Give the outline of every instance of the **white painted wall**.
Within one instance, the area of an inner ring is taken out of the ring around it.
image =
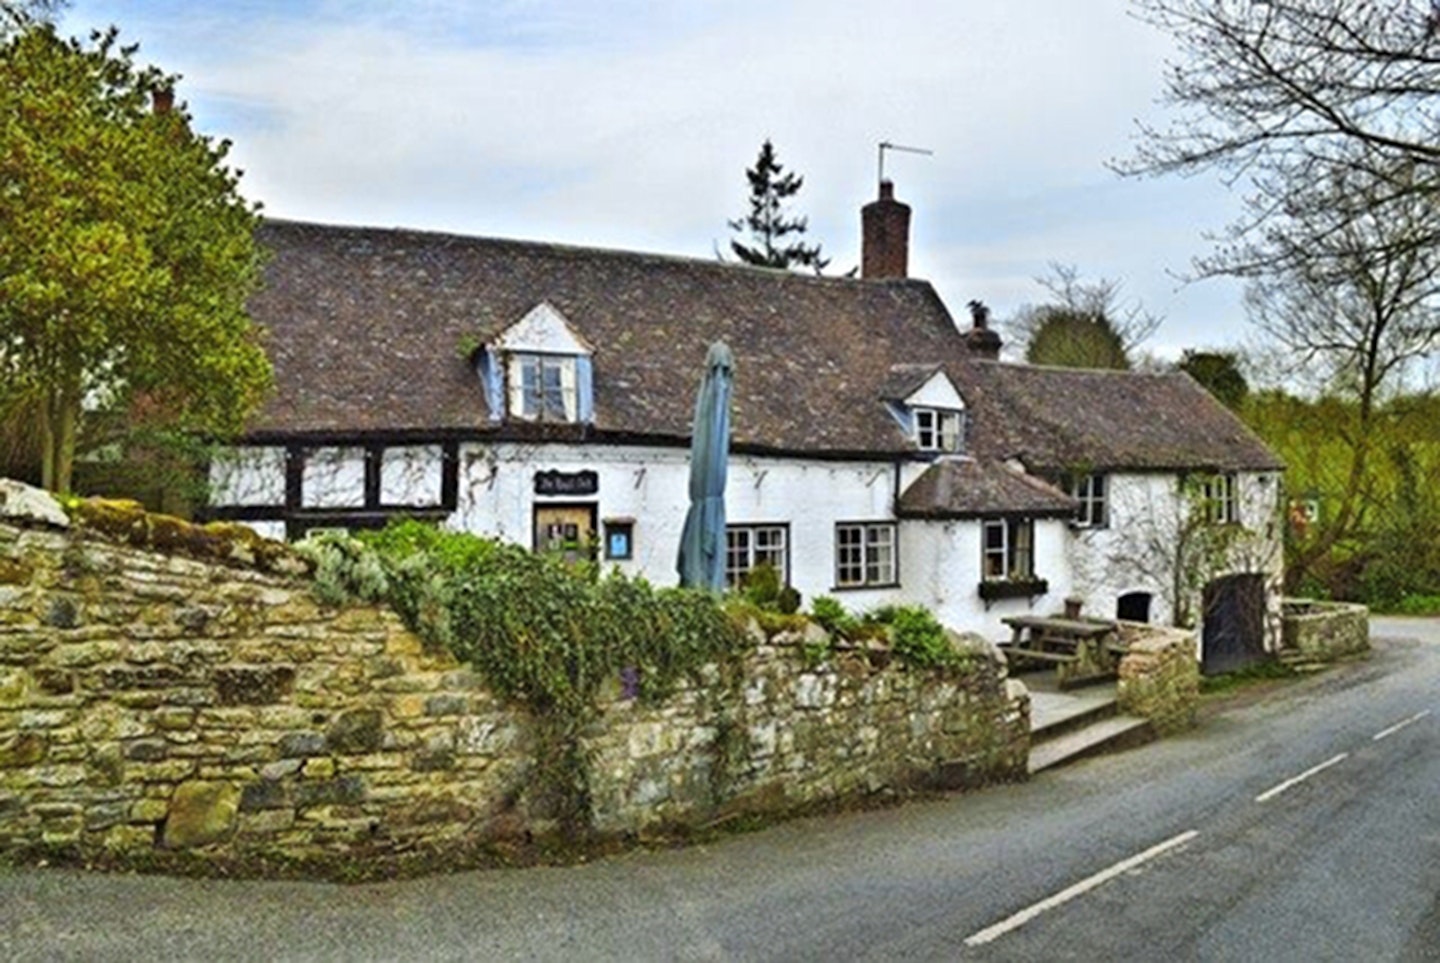
[[[321,447],[307,451],[303,468],[301,502],[305,508],[356,508],[364,506],[365,472],[365,450],[361,446],[346,447]]]
[[[268,446],[241,446],[227,449],[211,463],[210,472],[211,499],[214,504],[251,507],[258,506],[278,507],[284,505],[286,489],[286,453],[284,447]]]
[[[659,584],[674,584],[676,553],[688,506],[688,450],[672,448],[502,444],[494,445],[465,444],[460,449],[459,505],[449,524],[456,529],[493,534],[527,546],[532,543],[533,510],[537,504],[595,504],[599,518],[634,518],[634,559],[613,563],[628,573],[640,574]],[[894,496],[894,468],[887,462],[837,463],[802,459],[735,456],[730,460],[726,492],[727,523],[734,524],[789,523],[791,582],[808,600],[818,593],[842,596],[846,606],[864,608],[893,596],[893,590],[835,590],[834,585],[834,531],[837,521],[890,521]],[[534,494],[534,474],[544,471],[575,472],[596,471],[600,489],[595,497],[541,496]]]
[[[1030,600],[1026,598],[996,600],[988,603],[979,596],[982,566],[981,520],[950,521],[908,520],[901,522],[902,565],[901,572],[905,600],[928,606],[943,624],[959,630],[977,632],[998,642],[1010,638],[1011,630],[1001,621],[1009,616],[1051,614],[1061,610],[1071,582],[1066,545],[1069,535],[1067,522],[1056,519],[1034,519],[1035,575],[1048,581],[1048,593]]]
[[[727,519],[731,524],[789,523],[790,582],[809,600],[820,594],[833,595],[854,612],[897,601],[929,606],[946,625],[1001,640],[1009,635],[1004,616],[1056,613],[1070,594],[1084,598],[1087,614],[1113,618],[1118,596],[1135,590],[1152,593],[1151,621],[1172,622],[1175,606],[1165,563],[1183,508],[1176,475],[1114,474],[1109,477],[1109,525],[1103,529],[1076,529],[1065,519],[1035,520],[1036,575],[1048,581],[1048,594],[1034,599],[997,600],[987,605],[978,595],[981,566],[981,524],[978,520],[944,521],[903,520],[898,525],[899,588],[837,589],[834,584],[836,523],[892,520],[896,480],[895,465],[884,461],[839,463],[805,459],[738,456],[731,459],[726,491]],[[465,443],[459,447],[459,503],[446,525],[531,546],[534,507],[538,504],[593,504],[601,527],[606,518],[633,518],[633,559],[608,563],[664,586],[676,583],[675,556],[688,504],[688,450],[627,446]],[[1272,584],[1273,644],[1278,645],[1280,554],[1278,516],[1279,476],[1241,474],[1238,488],[1240,519],[1253,535],[1243,557],[1232,559],[1234,571],[1266,571]],[[284,451],[278,448],[249,448],[216,464],[212,471],[216,505],[282,505],[284,500]],[[303,502],[308,507],[346,507],[363,505],[364,469],[363,448],[317,449],[307,461]],[[388,504],[439,504],[442,450],[437,444],[388,449],[382,459],[382,500]],[[596,471],[600,488],[594,497],[547,497],[534,494],[534,476],[542,471],[577,472]],[[926,470],[928,462],[904,463],[900,470],[902,487]],[[258,522],[251,525],[271,537],[283,536],[283,524]]]
[[[963,398],[944,372],[937,372],[918,389],[904,400],[907,406],[914,407],[922,407],[952,410],[964,410],[966,406]]]
[[[1108,476],[1109,524],[1103,529],[1073,529],[1067,552],[1073,581],[1068,591],[1084,600],[1087,614],[1114,618],[1119,597],[1130,592],[1152,593],[1151,622],[1170,624],[1175,620],[1177,589],[1172,578],[1178,534],[1190,505],[1182,495],[1179,478],[1173,474],[1112,474]],[[1230,557],[1211,573],[1211,578],[1234,572],[1264,572],[1271,586],[1272,627],[1267,624],[1267,646],[1278,646],[1279,595],[1283,562],[1278,521],[1280,479],[1276,473],[1239,473],[1237,480],[1237,507],[1239,523],[1247,533],[1237,540]],[[1200,613],[1199,599],[1191,595],[1189,607],[1192,613]]]
[[[443,453],[440,445],[388,446],[382,450],[380,472],[380,499],[382,505],[427,506],[439,506],[442,501]]]

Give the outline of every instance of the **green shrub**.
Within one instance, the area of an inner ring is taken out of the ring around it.
[[[810,612],[812,620],[821,626],[833,637],[853,639],[860,623],[843,606],[838,600],[829,596],[818,596],[812,599]]]
[[[791,615],[796,613],[801,609],[802,597],[800,592],[792,586],[786,586],[780,590],[776,602],[776,606],[781,614]]]
[[[1440,615],[1440,595],[1426,595],[1412,594],[1404,597],[1394,609],[1397,614],[1428,616],[1433,615]]]
[[[550,765],[550,786],[565,803],[561,816],[572,828],[588,818],[585,764],[578,749],[580,730],[593,718],[599,685],[628,668],[637,670],[641,698],[651,701],[663,697],[683,675],[695,676],[702,665],[734,659],[744,646],[743,634],[708,593],[686,589],[656,589],[642,579],[631,579],[615,571],[603,576],[592,563],[570,564],[558,556],[532,553],[514,545],[407,521],[358,537],[325,535],[296,546],[316,563],[315,593],[328,603],[350,598],[388,602],[425,641],[474,666],[500,694],[527,704],[540,718],[546,744],[538,755]]]
[[[866,614],[862,623],[888,626],[895,654],[908,664],[917,667],[953,666],[961,660],[951,645],[945,629],[928,609],[917,605],[890,605],[878,608]]]
[[[746,572],[741,581],[741,594],[759,608],[767,610],[777,610],[782,586],[778,570],[769,563],[760,563]]]

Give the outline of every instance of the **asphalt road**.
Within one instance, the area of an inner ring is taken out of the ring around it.
[[[472,873],[366,886],[178,880],[47,871],[0,871],[0,959],[375,959],[847,960],[851,959],[1440,961],[1440,621],[1386,619],[1375,622],[1373,658],[1262,695],[1251,690],[1190,735],[1041,774],[1029,783],[869,813],[803,821],[691,849],[633,854],[582,867]]]

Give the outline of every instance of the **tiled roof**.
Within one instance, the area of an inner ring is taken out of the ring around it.
[[[930,467],[905,490],[900,499],[897,513],[902,517],[929,518],[961,518],[1008,513],[1042,516],[1072,516],[1078,507],[1076,500],[1044,481],[995,461],[978,461],[966,458],[939,461]]]
[[[1119,469],[1279,470],[1284,465],[1252,431],[1185,373],[1157,374],[1059,368],[976,361],[969,366],[969,376],[982,393],[983,413],[974,419],[972,439],[975,449],[993,457],[1019,459],[1032,471],[1054,472]]]
[[[329,434],[466,432],[684,443],[707,348],[715,339],[729,342],[736,359],[731,431],[737,448],[823,455],[901,455],[915,450],[884,402],[910,393],[942,367],[965,397],[971,416],[971,453],[982,461],[1018,458],[1034,471],[1092,468],[1274,468],[1279,462],[1242,424],[1185,375],[1139,375],[1017,366],[974,360],[946,308],[926,281],[817,277],[702,260],[423,232],[268,221],[260,238],[273,254],[250,311],[267,330],[278,392],[250,426],[253,439]],[[594,349],[594,427],[494,424],[466,352],[498,335],[541,302],[550,302]]]
[[[939,361],[921,364],[900,364],[892,365],[886,379],[880,389],[878,396],[884,400],[903,401],[926,384],[932,377],[944,367]]]
[[[251,427],[256,434],[383,430],[492,429],[480,384],[465,358],[465,347],[490,340],[542,301],[551,302],[594,348],[595,430],[601,434],[686,439],[707,348],[715,339],[729,342],[736,359],[732,428],[736,445],[809,452],[904,452],[911,444],[877,398],[892,363],[934,359],[963,350],[954,323],[928,282],[826,278],[698,260],[399,230],[323,226],[271,221],[262,228],[261,239],[273,252],[263,288],[251,302],[252,315],[267,328],[279,392]]]

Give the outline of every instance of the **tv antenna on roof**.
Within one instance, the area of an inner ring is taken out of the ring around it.
[[[881,141],[878,146],[878,179],[882,184],[885,180],[884,171],[885,150],[890,150],[932,156],[935,151],[917,147],[899,145],[886,141]]]

